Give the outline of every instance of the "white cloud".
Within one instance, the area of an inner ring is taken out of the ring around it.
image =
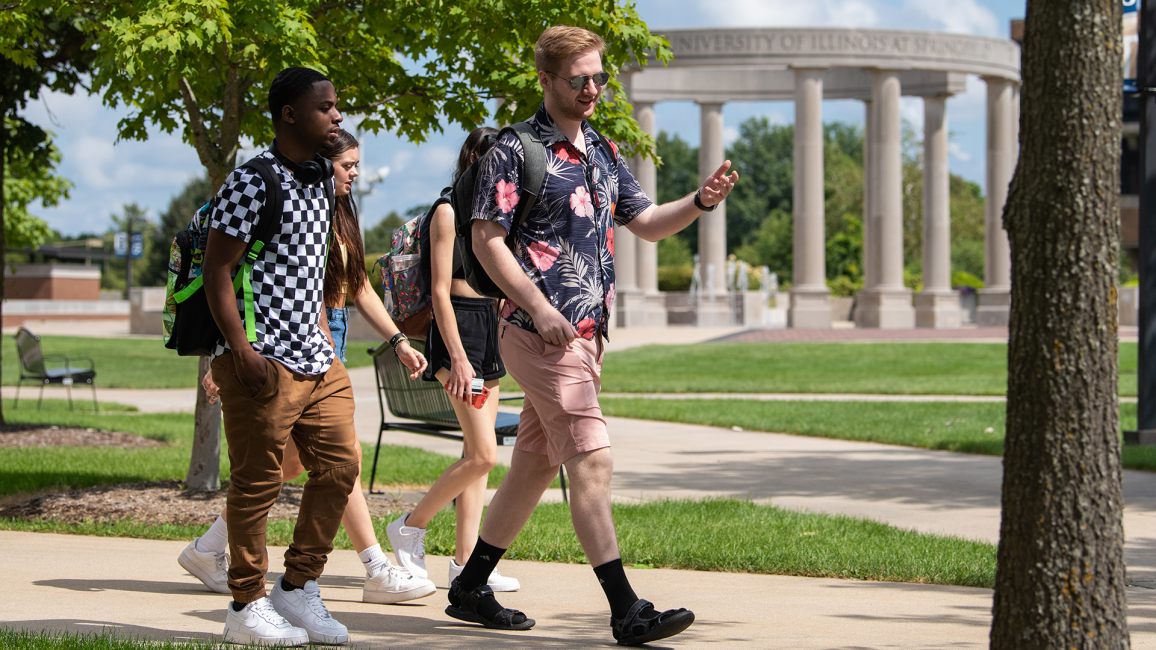
[[[729,147],[733,142],[737,140],[739,136],[739,132],[737,128],[732,126],[724,126],[723,135],[724,146]]]
[[[928,2],[924,0],[905,0],[905,10],[924,17],[934,25],[936,29],[948,32],[989,36],[998,36],[1002,34],[1002,25],[991,10],[979,4],[974,0],[952,0],[948,2]]]
[[[915,128],[917,133],[922,137],[922,131],[924,123],[924,105],[922,99],[918,97],[902,97],[900,104],[900,114],[902,119],[910,123]]]
[[[948,145],[948,152],[951,157],[962,162],[968,162],[972,159],[971,155],[964,151],[958,142],[952,141]]]
[[[734,0],[724,5],[712,0],[699,0],[698,9],[711,26],[738,26],[747,27],[759,25],[788,26],[817,26],[872,27],[879,24],[879,2],[872,0],[811,0],[805,3],[794,0]]]

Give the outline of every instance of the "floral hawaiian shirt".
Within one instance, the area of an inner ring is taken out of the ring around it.
[[[586,121],[581,124],[588,146],[584,156],[559,130],[543,105],[527,123],[536,128],[546,149],[547,171],[543,191],[514,238],[514,254],[523,270],[556,309],[567,318],[582,338],[591,339],[598,333],[608,337],[607,327],[615,293],[613,224],[626,225],[652,204],[619,155],[615,143],[598,135]],[[524,160],[523,150],[517,134],[505,133],[484,157],[476,185],[473,218],[494,221],[509,231],[518,201]],[[508,299],[501,317],[529,332],[537,333],[529,313]]]

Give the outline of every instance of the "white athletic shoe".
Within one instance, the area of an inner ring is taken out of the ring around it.
[[[306,645],[309,641],[309,636],[306,630],[293,626],[279,614],[267,598],[262,597],[258,600],[247,604],[240,612],[234,611],[231,601],[228,609],[222,641],[229,643],[274,646],[297,646]]]
[[[227,575],[230,559],[228,553],[206,552],[201,552],[196,549],[196,538],[183,551],[178,558],[179,565],[199,580],[211,591],[224,594],[231,594],[227,582]]]
[[[428,573],[424,559],[425,555],[424,538],[428,529],[406,526],[405,523],[410,513],[405,513],[387,526],[387,536],[392,547],[398,564],[415,577],[428,580]]]
[[[373,576],[366,578],[363,590],[363,602],[383,604],[397,603],[422,598],[436,592],[436,587],[432,581],[415,577],[405,570],[391,564],[386,564],[377,571]]]
[[[306,631],[311,642],[319,644],[345,644],[349,638],[347,628],[332,618],[321,599],[319,586],[316,581],[310,580],[300,589],[285,591],[282,587],[282,578],[278,578],[271,592],[269,599],[276,611],[291,624]]]
[[[512,592],[520,590],[520,582],[515,578],[503,576],[495,569],[490,574],[487,584],[493,592]],[[451,584],[461,573],[464,567],[457,565],[455,560],[451,557],[449,568],[449,583]]]

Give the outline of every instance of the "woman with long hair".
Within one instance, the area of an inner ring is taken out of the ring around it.
[[[443,508],[456,499],[456,551],[449,568],[449,583],[458,575],[473,551],[478,535],[489,473],[497,459],[495,425],[498,401],[498,379],[506,374],[497,341],[498,316],[496,300],[478,295],[466,282],[456,244],[454,211],[448,200],[450,188],[445,189],[432,214],[429,222],[431,286],[433,312],[426,351],[429,363],[423,378],[441,383],[451,396],[451,402],[463,432],[463,457],[445,470],[414,509],[398,518],[387,527],[387,534],[398,564],[416,576],[429,577],[424,560],[424,538],[430,521]],[[470,133],[460,151],[454,181],[494,144],[498,130],[482,126]],[[480,410],[471,406],[471,381],[480,377],[489,391],[488,398]],[[488,585],[495,591],[516,591],[520,586],[516,579],[504,576],[495,571],[491,574]]]
[[[345,361],[348,314],[347,301],[351,298],[361,314],[384,340],[390,341],[398,357],[413,373],[414,380],[427,366],[426,359],[409,345],[372,289],[365,270],[363,245],[355,207],[351,195],[352,184],[359,174],[359,153],[357,140],[348,131],[340,130],[335,142],[320,153],[333,162],[336,204],[323,292],[331,343],[339,360]],[[377,541],[361,484],[360,470],[341,522],[366,569],[362,601],[374,603],[397,603],[434,594],[435,586],[427,578],[414,576],[407,571],[391,564]],[[180,565],[204,583],[211,591],[228,594],[227,573],[229,560],[227,527],[222,513],[204,535],[191,541],[178,558]],[[283,481],[293,480],[304,471],[296,444],[287,444],[282,464]],[[217,389],[208,372],[203,382],[211,400],[216,400]],[[359,442],[356,455],[362,456]]]

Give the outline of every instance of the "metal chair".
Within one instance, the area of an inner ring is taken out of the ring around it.
[[[39,411],[42,403],[44,386],[51,384],[67,385],[70,410],[74,409],[71,390],[73,384],[77,382],[87,383],[92,388],[94,411],[98,410],[94,379],[96,374],[94,360],[88,356],[70,357],[59,355],[42,355],[40,338],[21,326],[15,336],[17,349],[21,363],[21,375],[18,381],[14,409],[18,408],[20,387],[24,381],[35,381],[41,385],[37,407]],[[78,361],[87,362],[88,368],[83,368],[72,364]],[[64,364],[54,367],[47,367],[46,362]]]
[[[371,494],[382,494],[373,490],[382,435],[385,430],[399,430],[457,440],[463,440],[458,421],[448,394],[439,383],[409,379],[410,370],[403,365],[387,342],[367,351],[373,357],[379,404],[382,416],[368,489]],[[509,446],[515,443],[520,417],[516,414],[499,412],[496,417],[495,430],[498,445]],[[568,500],[565,475],[561,466],[559,472],[564,500]],[[410,345],[423,354],[426,346],[423,341],[409,339]],[[387,422],[387,410],[393,417],[402,418],[415,422]],[[523,399],[519,396],[501,397],[501,401]]]

